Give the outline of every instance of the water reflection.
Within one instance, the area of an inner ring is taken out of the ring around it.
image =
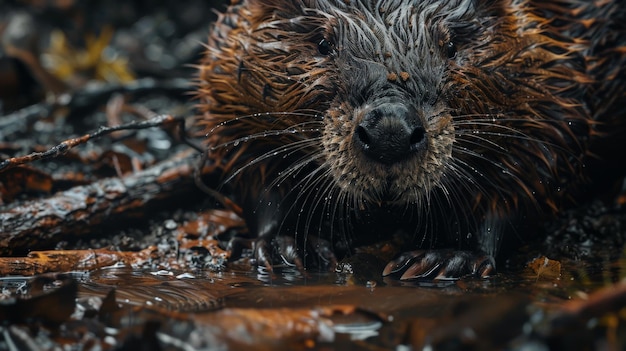
[[[295,265],[276,265],[271,272],[265,266],[258,266],[256,278],[267,285],[292,285],[299,282],[304,278],[303,274],[299,271]]]
[[[594,312],[584,305],[567,309],[562,308],[564,301],[585,296],[584,292],[592,291],[618,276],[623,277],[623,261],[614,261],[610,266],[615,268],[598,272],[575,268],[564,262],[564,274],[557,279],[539,280],[536,276],[501,274],[491,279],[466,279],[455,281],[426,281],[400,282],[396,280],[361,281],[348,272],[301,272],[290,266],[275,267],[273,271],[241,267],[220,272],[161,270],[135,270],[123,267],[111,267],[90,272],[75,272],[43,280],[35,285],[33,277],[6,277],[0,279],[4,296],[31,296],[58,290],[72,281],[79,294],[73,318],[86,320],[107,311],[115,328],[134,328],[156,318],[161,321],[161,336],[181,340],[188,340],[189,332],[198,338],[196,342],[237,348],[245,340],[246,347],[260,343],[271,343],[277,338],[285,342],[302,342],[303,338],[320,347],[332,344],[334,349],[349,348],[358,344],[377,345],[382,349],[392,349],[400,344],[444,349],[458,342],[476,349],[493,348],[516,338],[524,345],[545,346],[554,332],[554,311],[560,312],[567,322],[573,321],[579,311],[603,316],[607,311]],[[595,323],[578,326],[575,333],[587,334],[608,328],[599,318],[592,318]],[[63,294],[57,294],[58,301],[75,301],[73,297],[62,299]],[[59,320],[56,313],[44,316],[49,320]],[[64,316],[72,310],[65,309],[59,315]]]

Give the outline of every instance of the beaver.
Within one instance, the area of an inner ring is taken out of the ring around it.
[[[382,273],[406,279],[456,278],[467,275],[488,276],[495,271],[494,259],[504,238],[517,235],[518,224],[540,221],[594,193],[623,173],[626,132],[626,4],[616,0],[587,2],[572,0],[451,0],[234,0],[213,26],[204,57],[198,66],[197,91],[199,118],[207,142],[208,156],[222,170],[220,190],[240,203],[260,266],[282,263],[331,268],[358,245],[389,239],[395,232],[407,233],[412,240],[408,251],[389,263]]]

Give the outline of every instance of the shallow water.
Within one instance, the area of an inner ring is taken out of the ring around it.
[[[626,260],[620,259],[604,263],[605,269],[562,262],[561,275],[554,276],[531,273],[507,274],[501,273],[489,279],[468,279],[433,282],[401,282],[392,279],[360,282],[352,274],[300,272],[291,268],[277,268],[271,275],[264,269],[230,269],[220,272],[203,271],[137,270],[119,266],[106,267],[92,271],[30,277],[0,277],[4,297],[0,312],[5,320],[4,340],[19,339],[13,328],[34,323],[52,324],[64,332],[47,336],[45,345],[69,344],[82,347],[97,344],[106,349],[127,347],[137,340],[143,343],[156,342],[162,349],[173,350],[202,349],[254,349],[303,350],[308,349],[331,350],[353,349],[374,350],[418,349],[454,350],[459,349],[562,349],[620,349],[625,345],[624,314],[626,310],[626,288],[622,282],[625,275]],[[57,308],[46,314],[35,314],[25,319],[13,319],[12,313],[32,313],[32,306],[48,309],[48,303],[71,306],[65,309]],[[95,320],[98,324],[96,336],[72,339],[64,334],[76,335],[81,330],[94,328]],[[41,341],[41,332],[27,336]],[[59,315],[72,313],[71,319]]]

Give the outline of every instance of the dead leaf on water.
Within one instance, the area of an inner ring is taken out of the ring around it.
[[[533,276],[538,280],[551,280],[559,278],[561,275],[561,261],[552,260],[544,256],[541,256],[528,263],[526,269],[529,274]]]

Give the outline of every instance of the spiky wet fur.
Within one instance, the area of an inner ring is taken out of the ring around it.
[[[333,0],[247,0],[232,5],[217,21],[208,43],[206,56],[199,66],[197,93],[202,113],[197,120],[205,127],[209,157],[222,163],[225,183],[229,185],[235,197],[254,213],[276,200],[281,207],[273,231],[288,231],[286,217],[295,218],[297,231],[328,231],[320,223],[338,223],[347,229],[370,211],[400,212],[407,217],[418,235],[417,245],[449,245],[495,251],[499,222],[513,216],[555,211],[575,198],[588,180],[585,168],[590,158],[602,159],[604,150],[594,148],[596,139],[609,139],[623,133],[626,102],[624,90],[626,55],[626,6],[617,1],[531,0],[503,1],[454,0],[450,1],[383,0],[375,1]],[[352,134],[370,105],[387,98],[400,99],[415,107],[425,125],[428,145],[425,155],[388,166],[368,159],[354,144]]]

